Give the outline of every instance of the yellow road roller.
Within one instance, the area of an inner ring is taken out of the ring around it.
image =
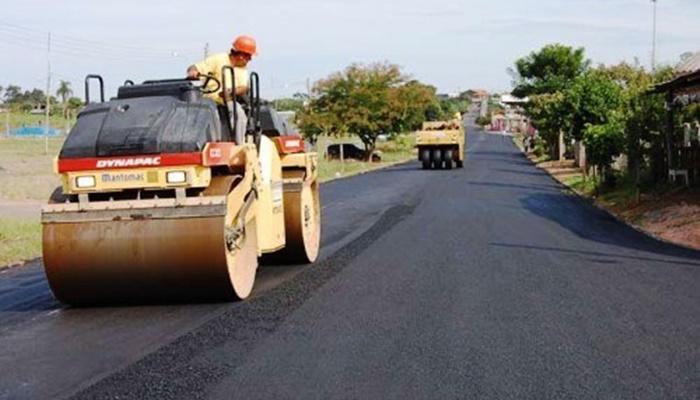
[[[243,102],[248,121],[244,132],[237,132],[235,107],[221,106],[202,95],[211,90],[213,77],[207,77],[206,82],[175,79],[147,81],[137,85],[128,80],[113,99],[104,101],[104,80],[96,74],[86,77],[86,106],[80,113],[55,162],[55,168],[62,181],[42,210],[44,266],[50,287],[57,299],[71,305],[128,304],[150,302],[219,301],[243,299],[249,296],[254,285],[258,260],[263,254],[275,254],[276,259],[291,263],[311,263],[317,259],[320,241],[320,207],[317,154],[306,151],[303,139],[287,129],[283,121],[272,108],[262,104],[259,94],[259,76],[252,72],[249,95],[224,99],[229,104]],[[90,83],[99,84],[101,101],[90,103]]]
[[[462,168],[464,163],[465,130],[461,120],[456,114],[455,119],[447,121],[434,121],[424,122],[421,130],[416,133],[416,146],[418,150],[418,159],[422,164],[423,169],[452,169],[454,164],[458,168]]]

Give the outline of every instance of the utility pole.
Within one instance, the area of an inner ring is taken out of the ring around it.
[[[10,109],[8,105],[5,110],[6,117],[5,120],[6,130],[6,134],[9,138],[10,134]]]
[[[49,31],[48,35],[47,48],[47,84],[46,89],[45,124],[45,154],[48,155],[48,149],[50,122],[50,101],[51,79],[51,64],[50,60],[51,42],[51,34]]]
[[[651,64],[651,69],[652,73],[656,71],[656,42],[657,20],[657,0],[651,0],[653,7],[653,18],[652,41]]]
[[[209,45],[208,41],[205,45],[204,50],[204,57],[205,59],[209,57],[209,53],[210,49],[209,50]]]

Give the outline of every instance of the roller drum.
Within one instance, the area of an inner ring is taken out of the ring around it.
[[[228,216],[215,216],[179,218],[139,219],[79,222],[45,223],[43,227],[43,252],[46,274],[53,293],[62,302],[75,305],[140,303],[147,302],[223,301],[247,297],[252,289],[257,265],[257,248],[255,218],[248,219],[238,241],[232,244],[231,227],[225,227]]]

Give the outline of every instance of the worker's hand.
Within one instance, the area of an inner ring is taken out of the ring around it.
[[[221,90],[217,95],[223,99],[230,99],[231,97],[232,90],[230,89],[226,89],[226,96],[224,96],[224,90]]]
[[[200,74],[196,67],[192,66],[190,66],[187,71],[187,78],[190,79],[195,79],[199,78]]]

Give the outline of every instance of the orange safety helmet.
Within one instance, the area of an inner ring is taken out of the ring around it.
[[[251,56],[257,55],[257,49],[256,40],[250,36],[244,35],[237,37],[234,41],[232,45],[232,50],[238,52],[242,52],[250,55]]]

